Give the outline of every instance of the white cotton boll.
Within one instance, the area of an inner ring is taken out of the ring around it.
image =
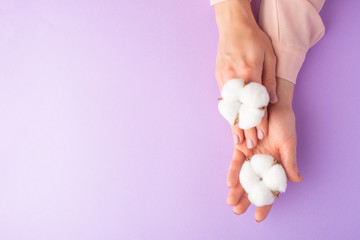
[[[223,87],[221,93],[222,98],[231,101],[239,101],[239,96],[241,91],[244,87],[244,83],[245,83],[243,79],[232,79],[226,82],[226,83]]]
[[[236,113],[242,112],[239,116],[239,122],[238,126],[242,129],[249,129],[258,125],[261,121],[265,114],[265,110],[260,108],[267,107],[269,100],[269,96],[264,86],[258,83],[250,83],[246,85],[244,80],[240,79],[231,79],[223,86],[221,94],[222,98],[222,101],[234,102],[238,102],[241,104]],[[225,102],[219,103],[219,111],[230,124],[234,124],[233,120],[236,120],[237,115],[233,109],[234,104],[229,107]]]
[[[265,112],[262,110],[256,108],[250,107],[247,105],[243,104],[240,106],[239,113],[239,120],[238,124],[239,128],[244,129],[244,130],[252,128],[260,124]]]
[[[254,204],[255,206],[259,207],[272,204],[274,201],[275,196],[273,194],[267,186],[261,181],[256,184],[255,184],[251,190],[248,194],[248,198],[250,202]]]
[[[280,164],[275,164],[275,165],[270,168],[270,169],[266,171],[263,177],[263,181],[266,186],[271,190],[275,192],[277,191],[281,192],[285,192],[287,185],[287,179],[286,174],[283,168]]]
[[[259,177],[263,178],[265,174],[272,166],[274,162],[274,158],[272,156],[263,154],[256,154],[251,158],[250,162],[253,170]]]
[[[237,117],[239,108],[240,108],[241,103],[237,101],[220,100],[218,104],[218,109],[221,115],[228,121],[230,125],[234,125],[235,120]]]
[[[269,102],[269,95],[265,87],[259,83],[251,82],[245,86],[243,91],[241,92],[240,101],[245,104],[255,108],[258,108],[267,106]]]
[[[249,161],[245,161],[241,169],[239,179],[240,177],[240,182],[242,186],[246,192],[249,192],[252,187],[260,181],[260,177],[255,174]]]
[[[245,161],[240,171],[240,177],[239,175],[240,182],[247,194],[249,201],[258,207],[268,205],[273,203],[275,196],[279,192],[285,192],[287,183],[287,180],[285,172],[283,168],[280,164],[274,164],[274,159],[272,156],[263,154],[255,154],[249,161]]]

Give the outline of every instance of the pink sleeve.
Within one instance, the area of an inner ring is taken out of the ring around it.
[[[228,0],[210,0],[210,5],[212,6],[218,3],[223,2]]]
[[[308,49],[321,39],[325,32],[325,28],[321,19],[319,12],[326,0],[262,0],[260,9],[259,24],[262,29],[268,34],[272,41],[274,51],[277,57],[277,67],[276,72],[277,76],[285,79],[293,83],[295,83],[299,71],[304,61]]]
[[[212,6],[218,3],[228,1],[230,0],[210,0],[210,5]],[[252,0],[248,0],[250,1]]]

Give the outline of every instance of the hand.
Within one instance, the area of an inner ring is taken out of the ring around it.
[[[295,116],[291,106],[293,91],[293,84],[283,79],[279,79],[278,84],[279,102],[273,105],[269,106],[269,133],[257,146],[253,151],[248,150],[244,144],[235,145],[235,148],[233,158],[230,167],[227,180],[227,184],[230,189],[227,200],[228,204],[233,207],[234,213],[241,214],[246,211],[250,204],[246,194],[239,182],[239,173],[242,165],[246,157],[250,158],[253,154],[262,153],[271,155],[282,164],[289,180],[295,182],[300,182],[303,178],[298,171],[296,159],[296,139]],[[260,207],[256,209],[255,217],[256,221],[261,221],[265,219],[273,205],[268,206]]]
[[[274,103],[277,101],[275,72],[276,60],[270,39],[258,26],[253,16],[249,0],[236,0],[220,3],[215,5],[216,18],[219,31],[219,40],[216,67],[216,77],[220,90],[227,81],[233,78],[242,78],[248,82],[254,81],[263,84],[267,89],[270,95],[270,102]],[[243,131],[237,127],[232,127],[234,142],[241,144],[246,138],[247,147],[250,149],[256,146],[258,139],[262,139],[267,133],[267,117],[264,117],[262,122],[255,128]]]

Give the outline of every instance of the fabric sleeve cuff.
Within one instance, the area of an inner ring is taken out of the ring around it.
[[[212,6],[218,3],[225,2],[226,1],[230,1],[228,0],[210,0],[210,5]],[[252,1],[250,0],[249,0],[250,2]]]
[[[229,0],[210,0],[210,5],[212,6],[218,3],[227,1]]]
[[[276,76],[287,80],[295,84],[296,82],[297,76],[305,59],[307,51],[296,47],[279,42],[273,42],[272,43],[275,54],[277,58],[276,71]]]

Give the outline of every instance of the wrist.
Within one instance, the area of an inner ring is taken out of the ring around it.
[[[220,34],[225,33],[230,30],[231,31],[234,27],[244,30],[250,28],[258,27],[258,26],[252,12],[251,6],[249,0],[231,0],[219,3],[214,6],[215,10],[216,20],[219,31]]]
[[[292,104],[294,88],[294,84],[290,82],[285,79],[277,77],[277,88],[278,102],[275,104],[292,108]]]

